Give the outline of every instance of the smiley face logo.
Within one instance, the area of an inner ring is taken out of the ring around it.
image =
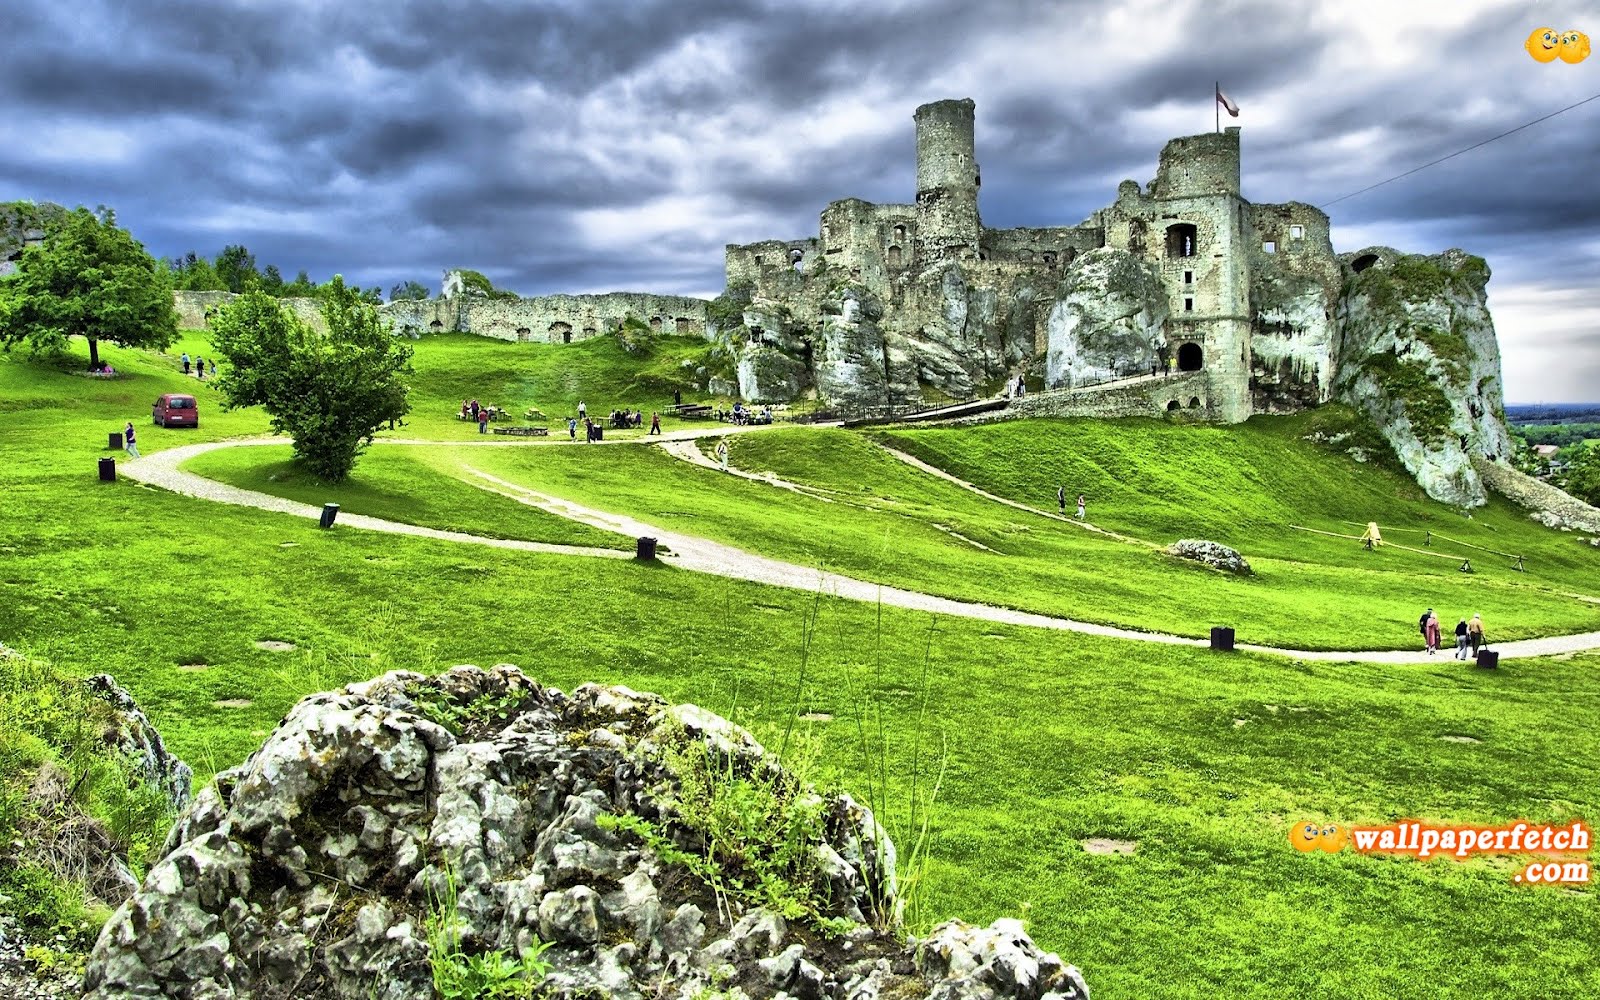
[[[1329,853],[1337,853],[1345,847],[1348,841],[1348,829],[1342,825],[1330,824],[1321,828],[1317,846],[1323,851]]]
[[[1591,49],[1589,37],[1585,33],[1578,31],[1566,31],[1560,37],[1560,44],[1558,50],[1559,57],[1565,62],[1571,64],[1576,64],[1586,59],[1590,54]]]
[[[1541,27],[1535,29],[1529,36],[1524,46],[1535,61],[1543,63],[1552,62],[1559,54],[1562,44],[1562,35],[1554,29],[1547,27]]]
[[[1290,843],[1298,852],[1310,852],[1319,849],[1324,825],[1310,821],[1302,821],[1292,825],[1289,830],[1288,835]]]

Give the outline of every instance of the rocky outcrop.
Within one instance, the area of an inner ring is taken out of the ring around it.
[[[1216,569],[1245,576],[1252,573],[1252,569],[1242,555],[1234,549],[1212,541],[1199,539],[1183,539],[1175,543],[1167,549],[1168,553],[1176,557],[1196,561]]]
[[[1484,482],[1495,491],[1529,510],[1529,517],[1549,527],[1565,530],[1600,532],[1600,509],[1583,502],[1560,489],[1503,464],[1477,460],[1474,466]]]
[[[583,686],[569,695],[536,683],[511,666],[459,667],[433,679],[404,671],[301,701],[243,766],[219,775],[177,823],[141,891],[110,919],[96,945],[86,977],[90,997],[431,997],[436,978],[486,964],[538,977],[547,996],[851,998],[1087,998],[1079,972],[1036,947],[1015,921],[982,928],[947,922],[919,943],[899,934],[894,848],[869,811],[845,794],[825,796],[793,779],[747,732],[712,714],[619,687]],[[775,840],[754,843],[717,818],[730,809]]]
[[[1289,255],[1261,254],[1254,258],[1250,292],[1251,323],[1251,383],[1253,408],[1259,412],[1291,412],[1331,400],[1333,393],[1341,340],[1339,325],[1334,318],[1342,278],[1335,263],[1318,255],[1290,260]]]
[[[1432,257],[1399,254],[1390,248],[1376,247],[1343,257],[1348,263],[1363,262],[1362,271],[1352,269],[1337,311],[1342,328],[1337,388],[1340,397],[1372,418],[1421,487],[1436,500],[1464,507],[1483,505],[1487,494],[1473,460],[1502,461],[1513,449],[1505,423],[1499,352],[1484,293],[1490,271],[1484,261],[1455,249]]]
[[[1070,265],[1046,320],[1047,340],[1046,383],[1049,388],[1081,386],[1154,371],[1159,361],[1158,349],[1165,341],[1163,328],[1168,316],[1167,296],[1153,263],[1125,250],[1105,247],[1082,254]]]
[[[190,801],[193,772],[187,764],[168,750],[161,736],[129,693],[109,675],[97,674],[83,682],[89,694],[110,706],[111,713],[102,733],[102,740],[110,751],[128,764],[137,778],[161,790],[174,812],[181,811]]]

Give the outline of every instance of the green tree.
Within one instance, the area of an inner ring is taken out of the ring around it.
[[[241,245],[227,245],[216,259],[215,268],[227,291],[238,293],[245,291],[250,284],[260,278],[254,255]]]
[[[261,282],[261,288],[270,295],[282,296],[285,283],[279,268],[274,264],[268,264],[263,270]]]
[[[413,300],[424,300],[430,297],[428,288],[422,284],[413,280],[409,280],[396,285],[390,291],[390,301]]]
[[[1566,492],[1591,505],[1600,506],[1600,445],[1587,445],[1570,463],[1562,474],[1560,485]]]
[[[0,283],[0,342],[8,349],[25,340],[36,350],[63,352],[70,337],[83,336],[88,342],[90,368],[99,367],[98,342],[103,340],[124,346],[164,348],[177,337],[177,318],[173,305],[171,276],[129,232],[116,226],[113,213],[103,208],[99,214],[80,207],[61,219],[41,244],[27,248],[12,279]]]
[[[174,287],[181,290],[204,291],[217,291],[226,290],[227,286],[219,276],[211,262],[191,251],[173,265],[173,279]]]
[[[316,476],[334,483],[346,478],[378,429],[409,412],[407,379],[411,374],[411,348],[393,337],[370,303],[336,276],[323,290],[322,310],[328,331],[315,331],[267,293],[254,288],[222,309],[212,326],[213,347],[229,361],[229,370],[216,382],[228,409],[261,404],[271,417],[274,431],[292,436],[295,456]]]
[[[297,273],[295,280],[283,287],[282,297],[314,297],[318,295],[318,286],[312,282],[308,274],[304,269]]]

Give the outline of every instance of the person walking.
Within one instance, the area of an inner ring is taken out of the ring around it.
[[[1064,484],[1061,484],[1058,488],[1056,497],[1058,502],[1058,507],[1060,515],[1065,516],[1065,511],[1066,497]]]
[[[1476,660],[1480,647],[1486,643],[1484,630],[1480,615],[1474,614],[1467,624],[1467,636],[1472,658]]]
[[[676,406],[681,405],[681,390],[675,389],[673,395],[674,405]]]
[[[1466,619],[1461,619],[1455,628],[1456,646],[1456,659],[1463,660],[1467,659],[1468,641],[1468,624]]]
[[[474,422],[478,419],[478,415],[480,411],[480,402],[475,398],[470,401],[470,408],[471,418]]]
[[[579,420],[587,420],[587,412],[585,403],[580,400],[578,404],[577,412]]]
[[[1430,614],[1425,627],[1425,636],[1428,654],[1433,656],[1437,653],[1440,643],[1440,624],[1436,615]]]
[[[575,443],[577,421],[576,418],[569,417],[567,422],[569,431],[569,438]]]
[[[181,361],[183,374],[187,375],[190,373],[191,365],[191,359],[186,351],[181,354]]]
[[[661,429],[659,413],[655,411],[652,412],[650,431],[648,433],[652,435],[659,435],[662,433]]]
[[[729,471],[728,463],[729,449],[726,439],[721,439],[714,450],[714,452],[721,469],[725,473]]]
[[[1426,645],[1427,637],[1427,627],[1429,618],[1434,615],[1434,609],[1428,608],[1420,617],[1418,622],[1419,632],[1422,636]]]
[[[1076,519],[1082,521],[1086,521],[1086,497],[1082,494],[1078,494],[1077,501]]]
[[[487,407],[478,409],[477,420],[480,434],[486,434],[489,420],[489,411]]]
[[[205,360],[202,358],[196,358],[195,363],[195,374],[198,379],[204,379],[205,375]]]
[[[141,456],[136,444],[136,436],[134,424],[130,421],[126,423],[124,433],[125,451],[132,459],[139,459]]]
[[[213,379],[216,377],[216,365],[213,358],[209,363],[209,373]]]

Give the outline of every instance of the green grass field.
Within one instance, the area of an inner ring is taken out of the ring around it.
[[[925,916],[1024,917],[1037,940],[1082,967],[1097,1000],[1160,997],[1571,997],[1600,995],[1595,889],[1515,886],[1511,860],[1427,861],[1293,852],[1285,833],[1295,820],[1375,822],[1413,816],[1459,823],[1600,816],[1600,654],[1508,661],[1499,672],[1474,671],[1447,658],[1414,667],[1318,662],[1118,641],[899,611],[625,561],[557,557],[356,531],[94,479],[107,434],[134,418],[145,450],[266,431],[260,411],[222,412],[206,394],[198,432],[148,427],[148,405],[157,393],[195,387],[176,372],[172,357],[107,349],[123,380],[93,381],[17,354],[0,360],[0,452],[8,460],[0,507],[0,640],[78,675],[107,670],[126,684],[201,778],[243,759],[298,696],[390,668],[514,662],[547,683],[618,682],[735,714],[773,743],[798,711],[834,716],[801,728],[813,774],[857,791],[878,757],[856,726],[882,715],[889,744],[892,831],[903,832],[917,751],[925,794],[930,757],[944,756]],[[1406,644],[1420,604],[1482,613],[1503,636],[1597,628],[1598,611],[1555,592],[1600,590],[1595,551],[1497,504],[1466,518],[1422,499],[1408,481],[1301,440],[1315,420],[1256,421],[1230,431],[1142,422],[1017,424],[883,433],[882,438],[1002,495],[1049,507],[1058,481],[1088,492],[1094,521],[1159,545],[1194,534],[1238,545],[1261,572],[1243,584],[979,498],[910,469],[857,433],[785,428],[736,440],[734,462],[809,485],[834,503],[694,467],[649,448],[449,448],[469,431],[450,417],[463,395],[556,413],[582,396],[594,412],[662,389],[614,347],[508,345],[449,335],[418,342],[418,413],[397,436],[439,439],[439,446],[374,446],[338,498],[351,510],[482,533],[599,545],[617,541],[463,484],[467,464],[577,500],[782,557],[981,600],[1187,632],[1235,614],[1242,637],[1326,647]],[[1442,533],[1527,556],[1528,575],[1488,562],[1471,577],[1438,560],[1282,530],[1285,520],[1327,530],[1369,519]],[[191,467],[229,481],[321,503],[327,488],[299,479],[278,447],[212,452]],[[1080,844],[1092,836],[1137,841],[1133,856],[1092,856]],[[267,638],[296,643],[292,653],[257,648]]]

